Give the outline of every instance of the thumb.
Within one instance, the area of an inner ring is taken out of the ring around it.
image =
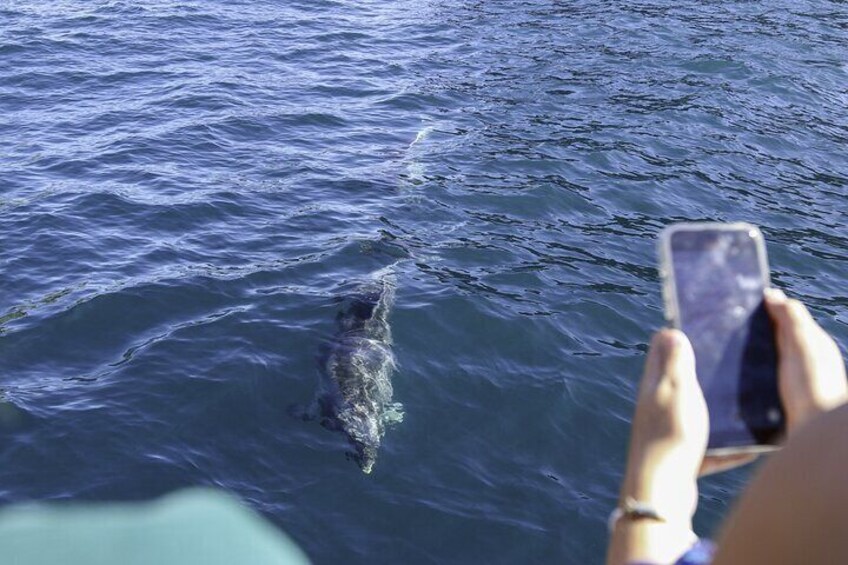
[[[689,339],[682,331],[675,329],[663,329],[656,336],[660,351],[660,356],[661,378],[673,386],[690,386],[697,383],[695,372],[695,362],[694,353]]]
[[[814,322],[807,308],[799,301],[787,298],[785,294],[779,289],[767,289],[765,293],[765,304],[768,312],[775,326],[779,348],[786,350],[795,347],[803,340],[805,333]]]
[[[687,387],[693,382],[696,386],[694,354],[690,342],[684,333],[678,330],[666,328],[657,332],[652,339],[643,377],[640,394],[669,393],[680,387]]]

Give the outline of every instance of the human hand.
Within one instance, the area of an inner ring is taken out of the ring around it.
[[[641,383],[632,428],[627,470],[620,495],[651,504],[662,515],[689,523],[697,505],[697,480],[707,443],[709,423],[706,404],[696,376],[694,353],[687,337],[678,330],[664,329],[655,334],[652,340]]]
[[[793,435],[800,426],[816,415],[848,401],[848,383],[846,379],[845,365],[838,347],[834,341],[814,320],[807,309],[800,301],[787,298],[782,291],[769,288],[766,292],[765,303],[774,325],[778,350],[778,377],[780,394],[786,414],[788,435]]]
[[[704,397],[696,378],[694,354],[688,339],[681,331],[664,329],[653,336],[640,387],[632,426],[627,468],[621,490],[621,502],[629,498],[650,505],[664,520],[618,520],[611,537],[607,557],[608,565],[616,565],[638,561],[672,563],[698,539],[693,532],[691,520],[697,505],[697,478],[707,444],[709,422]]]
[[[787,434],[794,434],[798,427],[816,414],[827,411],[848,400],[848,387],[843,360],[835,342],[814,320],[807,309],[800,301],[788,299],[782,291],[777,289],[768,289],[765,293],[765,305],[774,324],[778,351],[778,377],[781,399],[787,415]],[[727,470],[747,463],[756,459],[758,454],[736,454],[738,455],[705,456],[701,471],[701,476]]]

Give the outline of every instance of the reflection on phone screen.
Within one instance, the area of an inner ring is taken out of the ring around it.
[[[776,443],[783,429],[783,414],[777,387],[777,356],[771,323],[764,306],[763,295],[766,277],[762,270],[755,233],[744,230],[682,230],[672,234],[671,247],[680,326],[690,339],[695,353],[697,374],[705,396],[710,416],[709,449]]]

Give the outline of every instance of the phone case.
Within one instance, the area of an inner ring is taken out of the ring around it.
[[[745,231],[753,234],[757,251],[757,255],[763,279],[764,288],[770,288],[769,269],[764,239],[762,234],[758,227],[744,222],[722,223],[710,222],[685,222],[674,224],[663,229],[659,236],[658,249],[665,317],[669,325],[674,328],[680,329],[680,320],[678,303],[672,263],[671,240],[673,234],[679,231]],[[706,454],[716,456],[770,452],[779,449],[779,446],[767,445],[751,445],[717,449],[708,449]]]
[[[765,288],[770,288],[769,270],[764,239],[758,227],[744,222],[725,223],[709,222],[684,222],[674,224],[663,229],[659,236],[658,251],[660,262],[660,273],[666,320],[673,327],[679,329],[679,319],[673,271],[671,263],[671,236],[678,231],[743,231],[754,232],[761,272],[764,274],[763,281]]]

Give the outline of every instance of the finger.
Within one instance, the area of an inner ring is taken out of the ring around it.
[[[811,333],[819,330],[818,326],[806,307],[799,301],[787,298],[782,291],[775,289],[766,290],[765,299],[766,307],[774,324],[780,349],[785,351],[800,348]]]
[[[784,291],[778,288],[771,287],[764,290],[764,298],[766,302],[767,306],[771,304],[778,304],[787,300],[787,297]]]
[[[664,329],[658,334],[662,344],[662,355],[661,362],[662,374],[676,386],[688,385],[693,383],[697,384],[695,373],[695,359],[691,344],[686,336],[682,331],[674,329]]]
[[[695,373],[695,366],[694,355],[690,342],[683,332],[673,329],[664,329],[659,331],[653,336],[640,389],[640,398],[658,395],[662,398],[668,399],[684,391],[688,391],[695,387],[700,390]]]
[[[644,392],[655,389],[662,375],[664,362],[666,356],[664,343],[663,330],[660,330],[653,335],[649,348],[648,356],[646,360],[641,386],[641,390]]]
[[[640,391],[640,402],[646,402],[652,398],[651,402],[659,402],[665,406],[681,402],[681,398],[689,398],[693,396],[691,391],[696,389],[701,392],[695,376],[694,354],[688,339],[680,330],[664,329],[656,333],[653,338]]]
[[[752,462],[758,458],[758,454],[755,453],[751,454],[740,454],[719,456],[709,455],[704,457],[698,476],[703,477],[712,474],[729,470]]]
[[[814,322],[813,318],[804,304],[797,300],[788,298],[782,290],[776,289],[767,289],[764,294],[766,307],[772,319],[779,328],[788,329]]]

